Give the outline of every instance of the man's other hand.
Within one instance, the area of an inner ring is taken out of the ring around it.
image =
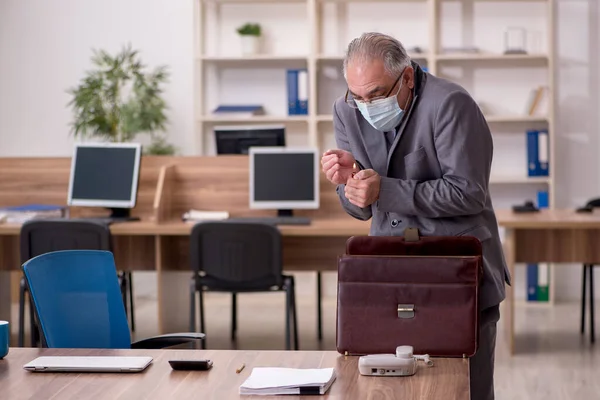
[[[359,207],[363,208],[371,205],[379,198],[380,184],[381,179],[378,173],[370,168],[359,172],[347,179],[345,189],[345,196],[351,203]]]
[[[333,150],[329,150],[324,153],[321,160],[322,169],[329,181],[335,184],[342,184],[346,183],[348,179],[352,177],[352,174],[358,171],[355,165],[355,160],[352,154],[343,150],[335,149]]]

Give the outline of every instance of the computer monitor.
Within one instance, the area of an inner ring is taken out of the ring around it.
[[[280,217],[292,216],[294,209],[317,209],[319,205],[319,162],[318,149],[312,148],[277,147],[251,147],[249,150],[250,176],[250,209],[277,209]]]
[[[75,145],[72,161],[68,197],[68,204],[73,206],[96,207],[105,207],[111,210],[110,218],[121,219],[134,219],[129,217],[131,208],[135,206],[137,198],[141,152],[141,145],[137,143],[79,143]]]
[[[267,126],[216,126],[214,129],[217,153],[218,155],[227,154],[248,154],[248,149],[253,146],[260,147],[281,146],[285,146],[285,126],[281,125],[271,125]]]

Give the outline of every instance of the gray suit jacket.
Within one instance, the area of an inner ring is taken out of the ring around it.
[[[456,84],[423,72],[417,64],[413,63],[415,70],[414,99],[402,122],[388,155],[384,133],[374,129],[362,116],[359,111],[348,106],[342,97],[336,100],[333,109],[335,135],[338,148],[351,152],[362,168],[374,169],[382,177],[379,199],[369,207],[360,208],[352,204],[345,198],[343,184],[336,188],[343,206],[347,213],[360,220],[372,219],[370,235],[402,236],[406,227],[416,227],[423,236],[472,235],[482,242],[484,261],[484,277],[479,301],[481,310],[499,304],[505,297],[505,282],[511,283],[499,237],[498,227],[488,188],[493,152],[492,137],[485,119],[476,103],[464,89]]]

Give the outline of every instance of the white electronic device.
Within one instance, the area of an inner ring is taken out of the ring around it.
[[[362,356],[359,358],[358,367],[360,375],[375,376],[410,376],[415,374],[417,370],[417,360],[423,360],[428,366],[432,366],[433,364],[428,355],[418,356],[413,355],[413,346],[398,346],[396,349],[396,354],[377,354]]]
[[[152,361],[153,357],[131,356],[43,356],[35,359],[23,366],[23,369],[34,372],[142,372]]]

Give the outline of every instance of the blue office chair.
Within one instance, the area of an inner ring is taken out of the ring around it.
[[[51,348],[158,349],[204,339],[204,333],[185,333],[161,335],[132,343],[126,314],[120,291],[114,258],[111,252],[94,250],[67,250],[46,253],[31,259],[23,264],[23,270],[33,303],[42,341],[42,346]]]

